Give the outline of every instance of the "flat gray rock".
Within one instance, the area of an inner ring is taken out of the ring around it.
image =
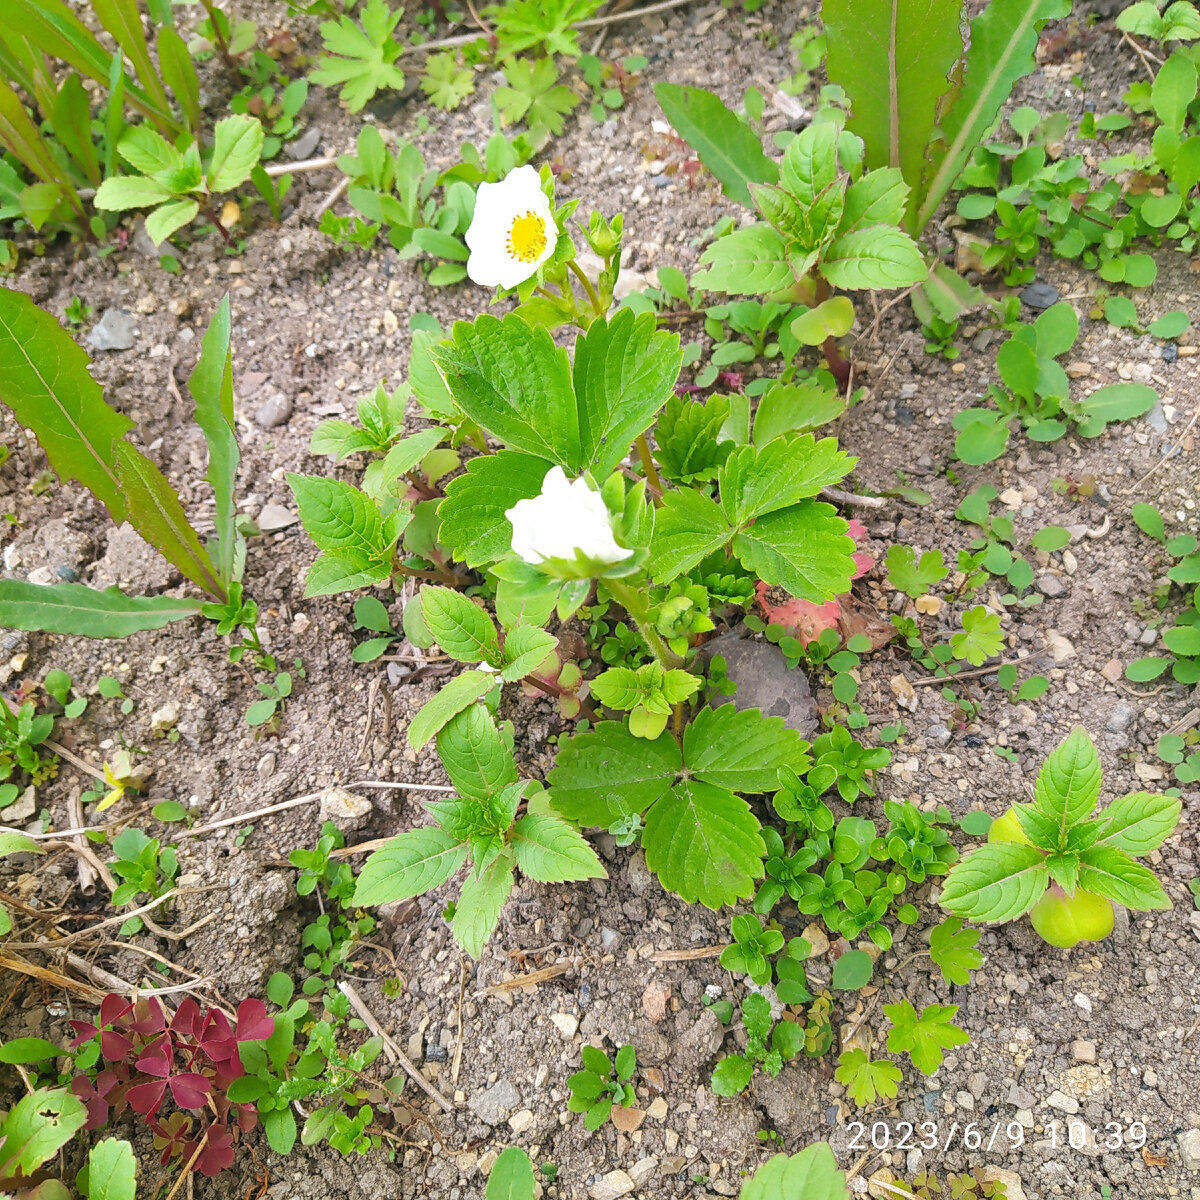
[[[706,665],[714,655],[723,656],[726,666],[726,677],[739,685],[732,696],[716,696],[709,702],[713,707],[732,702],[739,711],[758,707],[766,716],[781,716],[787,726],[807,738],[819,725],[818,711],[806,676],[800,669],[788,669],[783,654],[772,644],[726,634],[706,644],[700,654]]]
[[[118,351],[131,349],[134,344],[136,332],[136,323],[134,317],[125,310],[111,308],[105,310],[100,320],[89,333],[87,338],[89,346],[95,351]]]

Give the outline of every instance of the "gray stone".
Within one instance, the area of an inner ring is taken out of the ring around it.
[[[1035,584],[1036,590],[1046,597],[1051,598],[1061,597],[1067,590],[1065,584],[1059,576],[1048,573],[1038,578]]]
[[[1147,424],[1156,432],[1160,434],[1166,434],[1168,426],[1161,398],[1158,398],[1144,417]]]
[[[468,1100],[468,1108],[484,1123],[493,1126],[500,1124],[508,1113],[516,1109],[520,1102],[520,1095],[516,1088],[509,1080],[501,1079],[487,1089],[476,1093]]]
[[[1032,309],[1047,309],[1059,300],[1059,290],[1052,285],[1041,281],[1037,281],[1026,286],[1019,294],[1022,301],[1026,306]]]
[[[1014,1084],[1010,1088],[1005,1102],[1019,1109],[1032,1109],[1037,1102],[1036,1095],[1028,1089],[1018,1084]]]
[[[311,125],[302,132],[295,140],[284,145],[283,149],[284,155],[293,161],[299,161],[312,157],[316,152],[321,142],[322,132],[319,126]]]
[[[291,416],[293,408],[292,400],[284,392],[276,392],[263,401],[255,410],[254,419],[256,424],[263,428],[275,428],[284,424]]]
[[[88,344],[95,351],[118,351],[132,349],[136,334],[136,322],[133,316],[125,310],[111,308],[105,310],[100,320],[88,334]]]
[[[1106,722],[1106,728],[1109,732],[1118,733],[1123,732],[1130,726],[1136,715],[1136,709],[1123,699],[1114,706]]]
[[[800,669],[789,670],[780,649],[769,644],[725,634],[706,645],[702,652],[706,664],[716,654],[725,659],[727,678],[738,685],[732,696],[715,696],[710,703],[715,707],[730,702],[739,710],[758,707],[766,716],[781,716],[786,726],[807,737],[818,727],[818,713],[807,678]]]
[[[1191,1129],[1177,1137],[1182,1161],[1182,1165],[1185,1170],[1196,1171],[1200,1170],[1200,1129]]]
[[[276,504],[266,504],[260,512],[257,521],[258,527],[263,534],[278,531],[295,524],[299,519],[297,515]]]
[[[928,745],[939,748],[944,747],[950,742],[953,735],[945,723],[937,723],[927,728],[924,735],[924,740]]]

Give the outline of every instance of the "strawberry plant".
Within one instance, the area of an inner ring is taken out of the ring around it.
[[[164,1165],[175,1159],[185,1170],[197,1170],[210,1179],[234,1164],[236,1142],[258,1122],[254,1108],[230,1099],[228,1090],[244,1073],[238,1053],[242,1045],[270,1038],[275,1025],[259,999],[242,1000],[233,1025],[218,1008],[204,1011],[189,996],[170,1017],[155,997],[133,1003],[113,993],[102,1000],[98,1024],[80,1020],[69,1021],[76,1034],[71,1049],[93,1042],[99,1045],[99,1070],[77,1073],[71,1083],[72,1094],[86,1109],[85,1130],[100,1129],[111,1115],[130,1110],[144,1120]],[[176,1111],[162,1113],[168,1095]]]
[[[1170,902],[1151,870],[1135,860],[1160,846],[1173,833],[1181,815],[1181,802],[1175,797],[1138,792],[1121,798],[1094,814],[1101,790],[1101,764],[1094,746],[1083,727],[1076,727],[1047,758],[1037,778],[1034,803],[1013,804],[1004,829],[989,831],[989,842],[971,851],[946,877],[939,903],[954,914],[979,923],[1004,923],[1028,913],[1039,935],[1052,944],[1067,947],[1106,936],[1112,927],[1112,903],[1138,911],[1170,908]]]

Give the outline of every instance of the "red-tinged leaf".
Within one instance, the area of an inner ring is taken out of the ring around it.
[[[167,1027],[164,1011],[159,1001],[153,997],[147,1000],[140,1001],[136,1007],[135,1012],[136,1019],[128,1024],[129,1031],[146,1036],[150,1036],[165,1031]]]
[[[236,1039],[233,1029],[225,1015],[218,1010],[209,1010],[199,1035],[200,1044],[213,1061],[219,1063],[228,1061],[236,1055]]]
[[[126,1094],[126,1099],[133,1110],[143,1116],[155,1113],[161,1105],[166,1089],[166,1080],[138,1084],[129,1088]]]
[[[184,1034],[199,1038],[201,1029],[200,1010],[198,1005],[193,998],[187,997],[180,1005],[173,1018],[169,1027],[172,1032]]]
[[[133,1004],[117,994],[109,993],[102,1000],[100,1010],[100,1024],[105,1025],[113,1025],[133,1009]]]
[[[100,1031],[98,1027],[88,1022],[77,1020],[69,1020],[69,1024],[77,1033],[76,1038],[69,1044],[69,1048],[73,1049],[90,1040]]]
[[[108,1088],[101,1090],[101,1080],[107,1075],[116,1078],[113,1072],[102,1072],[98,1075],[95,1086],[85,1075],[78,1075],[72,1080],[71,1091],[84,1103],[89,1117],[84,1128],[90,1132],[102,1127],[107,1121],[110,1107],[105,1097]]]
[[[103,1030],[100,1035],[101,1052],[104,1059],[110,1062],[120,1062],[133,1050],[133,1043],[131,1039],[122,1034],[112,1030]]]
[[[204,1075],[194,1072],[187,1072],[172,1076],[169,1081],[173,1099],[180,1108],[195,1110],[202,1109],[211,1088],[211,1081]]]
[[[208,1139],[196,1163],[196,1167],[205,1177],[213,1178],[223,1170],[231,1166],[234,1160],[233,1139],[231,1133],[223,1127],[213,1126],[208,1129]]]
[[[258,1125],[258,1113],[256,1107],[252,1104],[242,1104],[237,1106],[237,1126],[243,1132],[250,1132]]]
[[[171,1075],[173,1063],[173,1048],[168,1038],[162,1037],[146,1048],[136,1061],[135,1066],[146,1074],[161,1078],[165,1078]]]
[[[264,1002],[255,998],[249,998],[242,1001],[237,1010],[237,1041],[249,1041],[264,1040],[272,1036],[274,1029],[274,1018],[268,1015]]]

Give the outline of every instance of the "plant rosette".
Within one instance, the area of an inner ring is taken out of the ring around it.
[[[1029,913],[1035,930],[1050,944],[1068,948],[1083,940],[1100,940],[1113,929],[1113,903],[1138,911],[1170,909],[1171,903],[1151,869],[1136,860],[1160,847],[1175,830],[1182,812],[1179,798],[1140,792],[1119,798],[1095,814],[1103,780],[1099,755],[1084,729],[1078,725],[1048,757],[1037,777],[1034,803],[1015,804],[991,826],[987,843],[971,851],[947,875],[939,903],[954,915],[979,923],[1002,924]]]

